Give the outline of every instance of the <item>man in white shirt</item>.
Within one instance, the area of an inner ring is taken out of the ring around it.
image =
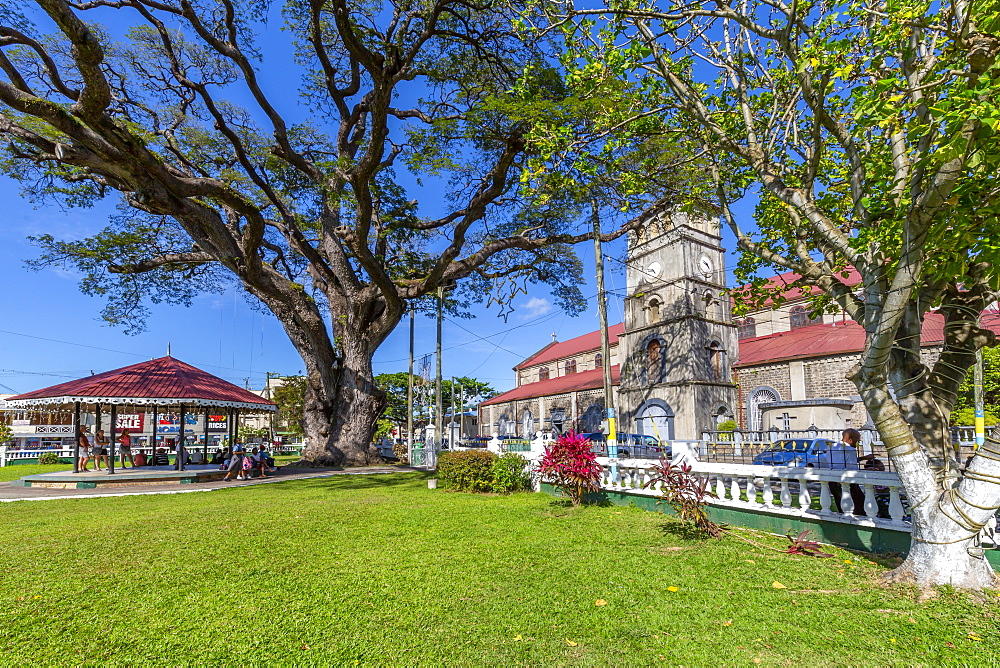
[[[854,429],[845,429],[842,434],[842,442],[830,446],[828,452],[830,468],[840,470],[859,470],[859,462],[866,462],[875,459],[869,448],[865,448],[866,454],[859,456],[858,451],[861,447],[861,433]],[[850,493],[854,506],[853,515],[863,517],[867,516],[864,507],[865,496],[862,487],[852,482],[850,486]],[[834,504],[838,512],[843,512],[841,505],[842,487],[840,482],[829,482],[829,488],[834,500]]]

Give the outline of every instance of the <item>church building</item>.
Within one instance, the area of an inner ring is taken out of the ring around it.
[[[862,428],[871,422],[855,387],[845,376],[858,360],[865,341],[865,330],[842,314],[812,314],[808,308],[809,291],[793,286],[799,276],[791,272],[772,277],[769,287],[781,289],[785,298],[780,305],[768,302],[737,321],[731,315],[732,300],[740,300],[743,288],[726,295],[725,260],[717,221],[676,212],[629,235],[624,308],[625,322],[609,328],[613,391],[619,432],[655,435],[659,439],[697,439],[723,421],[734,420],[741,429],[751,431]],[[479,405],[481,434],[528,438],[539,432],[600,432],[605,412],[599,330],[562,342],[551,342],[515,367],[516,387]],[[943,343],[943,316],[932,312],[926,316],[921,338],[924,360],[932,365]],[[987,311],[980,321],[1000,334],[1000,312]],[[857,285],[861,278],[852,270],[844,280]]]
[[[626,275],[625,322],[609,329],[612,375],[619,432],[651,434],[662,440],[699,438],[702,432],[735,415],[737,392],[729,365],[737,346],[737,329],[731,318],[728,298],[722,296],[725,286],[724,255],[717,220],[676,212],[630,234]],[[552,342],[515,367],[517,387],[480,404],[480,424],[501,436],[532,437],[537,431],[599,431],[605,414],[600,332],[594,332],[563,342]]]

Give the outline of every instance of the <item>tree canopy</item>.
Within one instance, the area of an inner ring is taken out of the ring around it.
[[[965,469],[948,436],[948,418],[977,349],[998,343],[994,333],[979,323],[980,313],[998,298],[998,186],[1000,111],[1000,20],[995,3],[859,2],[746,4],[719,0],[711,5],[613,1],[589,9],[556,2],[547,22],[527,26],[535,34],[560,35],[566,42],[571,84],[578,90],[608,90],[615,101],[606,115],[605,132],[618,136],[681,133],[696,141],[705,166],[703,182],[743,251],[736,274],[756,288],[736,298],[746,304],[777,295],[764,292],[765,271],[792,271],[799,277],[792,287],[817,287],[812,307],[841,309],[866,329],[865,349],[850,375],[886,445],[912,505],[913,545],[907,560],[893,576],[925,586],[945,583],[978,588],[992,584],[993,573],[973,547],[978,533],[1000,503],[1000,443],[989,439]],[[946,321],[942,354],[932,359],[921,356],[920,334],[925,317],[932,310]],[[628,177],[635,189],[646,188],[642,169]],[[748,201],[757,203],[752,222],[739,212]],[[608,143],[577,152],[603,154]],[[565,160],[554,141],[550,160]]]
[[[120,197],[120,212],[100,234],[80,241],[36,236],[43,253],[35,265],[68,264],[82,271],[82,290],[109,298],[104,318],[126,326],[142,326],[144,299],[186,303],[196,293],[233,281],[278,318],[305,363],[307,389],[303,413],[310,444],[303,457],[313,463],[363,462],[384,397],[372,381],[371,358],[409,306],[442,286],[501,303],[534,282],[551,284],[557,302],[572,312],[582,309],[580,265],[570,246],[591,236],[573,232],[582,192],[552,184],[526,167],[533,152],[532,127],[545,121],[567,93],[542,40],[522,40],[512,26],[514,16],[505,3],[473,4],[463,0],[399,1],[385,7],[346,0],[289,0],[279,7],[250,0],[86,0],[36,0],[34,4],[3,2],[0,25],[0,132],[6,140],[1,169],[23,182],[26,195],[82,207],[109,196]],[[279,18],[292,61],[262,37]],[[287,68],[281,87],[266,84],[263,68]],[[626,225],[603,235],[607,241],[625,233]]]

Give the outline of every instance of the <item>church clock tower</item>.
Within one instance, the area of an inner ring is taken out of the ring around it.
[[[620,340],[622,370],[619,396],[621,431],[651,434],[661,439],[696,439],[736,413],[737,405],[736,385],[732,381],[730,365],[737,352],[737,329],[732,322],[729,299],[723,292],[726,286],[724,255],[717,221],[695,214],[675,212],[659,217],[630,235],[625,306],[625,333]]]

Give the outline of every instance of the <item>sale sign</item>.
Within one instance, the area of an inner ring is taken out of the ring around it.
[[[118,430],[127,429],[132,432],[141,432],[144,427],[144,422],[145,414],[141,413],[134,414],[118,414],[116,418],[116,429]]]

